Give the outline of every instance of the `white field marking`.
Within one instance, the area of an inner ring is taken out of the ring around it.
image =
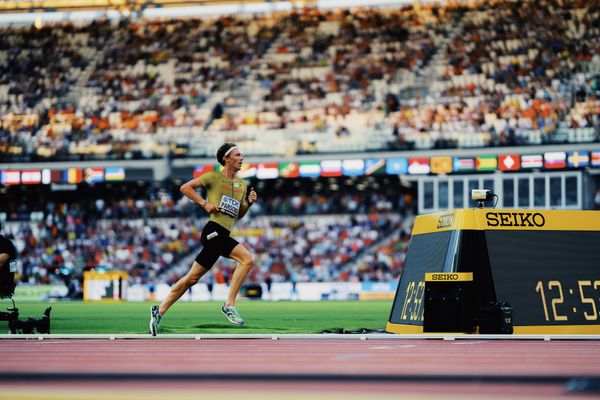
[[[600,335],[563,335],[559,334],[553,335],[545,335],[523,334],[501,335],[459,334],[455,335],[441,334],[326,334],[272,334],[160,334],[154,337],[149,334],[0,334],[0,339],[36,339],[40,340],[47,339],[108,339],[112,340],[127,339],[190,339],[194,340],[211,339],[272,339],[276,337],[280,340],[342,340],[346,341],[359,340],[374,340],[397,341],[433,339],[460,342],[464,341],[499,340],[535,340],[539,341],[548,340],[600,340]]]

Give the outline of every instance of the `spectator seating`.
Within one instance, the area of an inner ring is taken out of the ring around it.
[[[3,27],[0,42],[0,155],[4,161],[106,159],[212,155],[217,145],[228,138],[239,139],[252,155],[287,155],[291,152],[347,152],[410,148],[475,147],[599,141],[600,39],[598,3],[581,0],[511,2],[482,0],[460,5],[425,5],[390,8],[323,11],[316,9],[260,16],[237,16],[156,20],[100,20],[85,24],[57,23],[42,27]]]
[[[126,270],[132,283],[145,284],[161,280],[170,282],[178,278],[172,270],[200,250],[200,232],[207,219],[187,198],[175,199],[165,193],[155,200],[141,200],[152,196],[130,193],[131,197],[122,198],[115,192],[113,201],[96,200],[94,204],[54,203],[38,195],[42,208],[31,205],[30,209],[40,210],[29,214],[27,221],[8,222],[4,231],[14,239],[22,266],[21,281],[28,283],[55,283],[81,278],[83,271],[96,268]],[[251,209],[251,216],[236,224],[234,235],[257,255],[257,264],[251,279],[262,282],[268,274],[275,281],[295,279],[299,281],[376,279],[393,280],[400,276],[402,261],[391,256],[382,261],[375,254],[382,245],[389,254],[398,240],[408,241],[412,219],[408,215],[404,198],[376,193],[358,193],[350,194],[323,193],[310,195],[267,195]],[[234,265],[225,261],[216,265],[223,276],[228,277]],[[21,215],[10,213],[9,217]]]

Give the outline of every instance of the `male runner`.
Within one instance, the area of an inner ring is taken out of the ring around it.
[[[151,307],[150,332],[155,336],[162,317],[173,304],[211,268],[220,256],[231,258],[239,263],[233,274],[227,299],[221,310],[230,322],[237,325],[243,325],[244,321],[235,308],[236,297],[249,271],[254,264],[254,259],[251,253],[242,245],[229,235],[235,221],[243,217],[257,198],[256,192],[251,188],[246,200],[247,182],[235,176],[241,168],[244,159],[237,145],[233,143],[225,143],[217,150],[217,161],[224,166],[223,171],[208,172],[182,185],[180,189],[184,195],[199,205],[210,214],[209,222],[204,227],[201,236],[201,241],[203,248],[194,261],[188,273],[172,286],[170,293],[160,305]],[[207,191],[207,199],[202,198],[195,190],[200,187],[205,187]]]

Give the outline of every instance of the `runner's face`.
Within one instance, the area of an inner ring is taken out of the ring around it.
[[[242,154],[239,149],[234,149],[229,155],[226,161],[228,165],[230,165],[235,171],[239,171],[241,168],[244,159]]]

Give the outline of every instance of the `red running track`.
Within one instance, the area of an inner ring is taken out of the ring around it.
[[[511,375],[561,376],[600,375],[600,341],[464,340],[449,341],[435,340],[366,340],[270,340],[264,339],[214,340],[19,340],[0,340],[0,372],[45,373],[119,373],[204,374],[330,374],[415,375]]]
[[[148,382],[161,388],[192,386],[222,388],[224,380],[228,389],[281,391],[321,388],[326,393],[346,394],[376,391],[394,393],[403,388],[431,395],[453,393],[480,395],[524,396],[531,398],[563,395],[564,383],[569,377],[591,376],[600,378],[600,341],[466,340],[447,341],[439,340],[270,340],[266,339],[218,340],[20,340],[0,340],[0,394],[19,386],[14,381],[28,381],[27,388],[57,386],[69,388],[93,387],[99,376],[112,382],[127,380],[135,387],[148,388]],[[44,374],[52,374],[52,379],[64,379],[63,385],[39,377]],[[302,377],[321,377],[317,382],[308,384]],[[213,377],[200,384],[198,380],[207,375]]]

